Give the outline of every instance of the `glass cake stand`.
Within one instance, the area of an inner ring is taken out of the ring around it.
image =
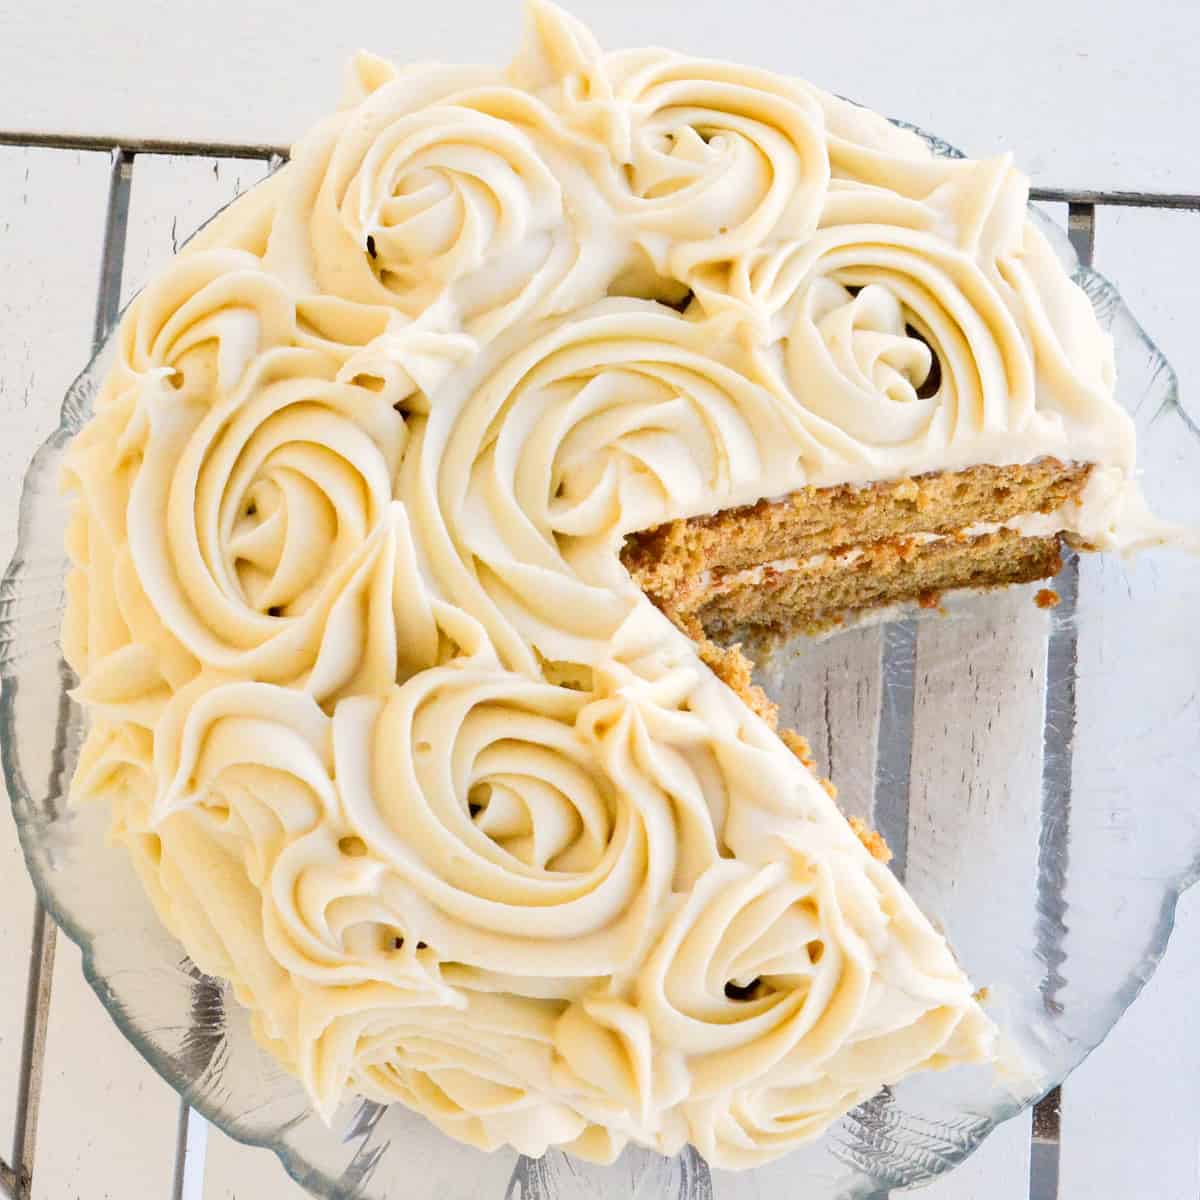
[[[1004,1031],[1004,1070],[967,1069],[912,1077],[848,1114],[823,1137],[767,1167],[743,1174],[712,1172],[693,1150],[671,1159],[632,1148],[610,1167],[594,1167],[553,1152],[536,1161],[505,1150],[487,1156],[454,1142],[402,1106],[347,1101],[328,1127],[311,1111],[300,1086],[254,1043],[246,1015],[220,982],[203,976],[159,924],[122,850],[106,844],[106,807],[68,808],[65,796],[82,739],[83,721],[58,644],[67,562],[63,548],[66,505],[56,486],[64,446],[86,419],[111,357],[112,336],[65,396],[60,426],[32,459],[21,499],[18,549],[2,583],[0,733],[4,772],[30,873],[45,908],[82,951],[86,977],[118,1025],[151,1065],[198,1110],[235,1138],[273,1149],[291,1175],[320,1196],[364,1200],[574,1200],[644,1196],[676,1200],[774,1200],[854,1197],[922,1183],[963,1161],[992,1129],[1062,1081],[1106,1035],[1151,975],[1166,946],[1178,897],[1200,865],[1200,621],[1200,558],[1163,550],[1124,563],[1109,555],[1069,559],[1054,587],[1060,603],[1050,610],[1032,602],[1037,587],[958,597],[940,613],[920,613],[778,648],[758,666],[760,680],[780,704],[782,721],[809,734],[820,766],[838,781],[846,809],[872,820],[896,851],[895,867],[929,916],[943,927]],[[1080,265],[1066,235],[1039,212],[1037,218],[1116,342],[1120,400],[1136,418],[1147,499],[1159,513],[1200,526],[1200,429],[1179,404],[1175,375],[1106,279]],[[958,153],[931,137],[940,154]]]

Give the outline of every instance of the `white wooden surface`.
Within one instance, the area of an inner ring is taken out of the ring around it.
[[[853,0],[779,7],[771,0],[573,0],[609,45],[651,41],[797,70],[874,106],[912,118],[976,152],[1008,146],[1043,187],[1200,193],[1200,12],[1181,1],[1149,0],[1131,12],[1129,5],[1063,0],[1053,6],[1018,0],[1001,7],[928,0],[915,33],[910,6]],[[436,6],[384,6],[382,0],[344,0],[299,11],[281,0],[210,0],[205,6],[51,0],[29,8],[0,0],[0,131],[232,144],[285,144],[336,96],[340,60],[359,43],[401,57],[503,57],[515,38],[516,0],[441,0]],[[51,426],[65,384],[85,359],[93,324],[110,158],[58,149],[0,148],[0,558],[7,560],[16,530],[12,496],[29,454]],[[1058,1198],[1193,1200],[1200,1194],[1200,1041],[1193,1011],[1200,982],[1200,896],[1190,893],[1160,970],[1124,1021],[1064,1088]],[[34,1193],[46,1200],[171,1197],[179,1108],[174,1096],[123,1042],[80,977],[77,952],[61,939],[55,975]],[[1200,340],[1194,335],[1200,212],[1098,210],[1097,264],[1120,282],[1134,309],[1176,365],[1186,385],[1200,380]],[[122,291],[127,296],[193,225],[266,168],[261,162],[138,156],[135,160]],[[9,820],[0,816],[0,1156],[10,1157],[33,901]],[[194,1153],[181,1200],[289,1200],[302,1195],[272,1157],[209,1131],[205,1156]],[[1024,1200],[1029,1194],[1029,1118],[1007,1123],[956,1173],[923,1192],[931,1200]],[[879,698],[870,684],[826,709],[822,693],[813,696],[814,747],[823,762]],[[875,772],[871,738],[851,733],[863,766],[832,763],[852,798],[864,795]],[[922,790],[949,783],[916,773],[911,821],[919,822]],[[936,714],[913,713],[914,732],[937,738]],[[910,869],[917,887],[922,866],[917,836]],[[1009,664],[987,654],[986,670],[1006,674]],[[193,1125],[193,1149],[203,1149],[204,1127]]]
[[[888,113],[919,121],[981,155],[1014,145],[1037,182],[1052,186],[1197,191],[1200,185],[1200,102],[1194,74],[1200,30],[1188,0],[1146,0],[1134,6],[1110,0],[1010,0],[1002,4],[965,4],[960,0],[926,0],[918,6],[874,0],[737,0],[569,0],[568,4],[609,46],[659,44],[796,72]],[[54,0],[26,7],[22,0],[1,0],[10,15],[0,45],[0,125],[11,130],[284,145],[327,108],[337,92],[341,59],[361,46],[410,61],[439,58],[498,63],[514,45],[520,0],[449,0],[402,4],[355,0],[297,6],[292,0],[234,0],[169,4],[156,0]]]

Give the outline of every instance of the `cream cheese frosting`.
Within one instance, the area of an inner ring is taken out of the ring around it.
[[[637,590],[618,559],[627,532],[797,489],[1053,455],[1101,465],[1097,513],[1073,526],[1116,541],[1133,482],[1133,426],[1114,401],[1111,346],[1026,212],[1027,183],[1008,160],[937,160],[917,137],[799,80],[652,49],[604,54],[578,22],[536,0],[523,47],[507,71],[355,60],[344,106],[296,144],[290,163],[211,222],[129,308],[95,416],[68,450],[71,573],[63,642],[91,718],[73,794],[105,799],[159,915],[202,969],[229,981],[263,1044],[295,1072],[327,1119],[347,1093],[405,1103],[469,1144],[612,1159],[630,1141],[671,1154],[690,1141],[717,1167],[748,1167],[780,1155],[908,1071],[989,1060],[994,1030],[946,945],[886,868],[870,858],[815,777],[701,662],[693,645]]]

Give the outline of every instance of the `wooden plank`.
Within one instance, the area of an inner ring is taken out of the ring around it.
[[[34,1177],[34,1196],[52,1200],[71,1195],[126,1197],[132,1179],[139,1179],[146,1195],[168,1195],[175,1168],[179,1107],[178,1095],[154,1073],[114,1026],[81,974],[78,951],[62,944],[55,967],[39,1150]],[[151,273],[166,262],[189,233],[229,199],[266,173],[266,163],[139,156],[134,162],[121,282],[122,306],[143,285]]]
[[[164,264],[200,225],[228,202],[266,176],[269,167],[265,160],[139,154],[135,157],[121,291],[122,308],[148,280],[153,271]]]
[[[193,1109],[181,1110],[181,1128],[175,1168],[174,1190],[172,1200],[202,1200],[207,1149],[211,1128],[208,1122]]]
[[[559,1195],[558,1180],[567,1180],[563,1196],[576,1200],[598,1200],[601,1196],[632,1200],[635,1189],[628,1180],[674,1175],[661,1158],[635,1150],[627,1152],[613,1184],[613,1176],[606,1171],[552,1151],[529,1172],[530,1159],[521,1159],[509,1149],[486,1154],[453,1143],[422,1118],[401,1110],[403,1117],[387,1128],[388,1116],[368,1137],[375,1148],[393,1144],[384,1163],[370,1177],[371,1183],[345,1181],[346,1197],[395,1195],[398,1200],[435,1197],[439,1200],[548,1200]],[[272,1151],[239,1143],[211,1125],[202,1200],[302,1200],[308,1193],[290,1178]],[[652,1187],[637,1193],[647,1200],[674,1200],[674,1195]],[[411,1191],[403,1185],[411,1171],[414,1181]]]
[[[138,1055],[120,1033],[83,979],[79,950],[63,936],[58,939],[37,1152],[33,1175],[33,1200],[61,1200],[65,1197],[95,1197],[99,1200],[125,1200],[136,1185],[144,1196],[168,1196],[173,1175],[179,1102],[175,1093]]]
[[[1200,90],[1192,84],[1198,30],[1192,6],[1157,3],[1138,20],[1125,5],[1076,0],[1013,0],[1007,5],[965,6],[956,0],[928,0],[916,21],[911,6],[864,0],[781,5],[772,0],[743,0],[731,21],[726,0],[678,0],[658,4],[573,0],[567,7],[593,27],[606,47],[656,44],[801,74],[892,115],[904,116],[981,155],[1012,148],[1039,184],[1195,192],[1200,174]],[[343,62],[359,45],[407,61],[503,62],[515,44],[521,9],[516,0],[453,0],[405,8],[402,20],[385,0],[352,0],[310,7],[300,22],[286,0],[211,0],[197,22],[188,6],[126,0],[116,21],[105,5],[39,4],[21,13],[19,36],[0,38],[0,119],[11,130],[285,146],[333,106]],[[1079,136],[1102,121],[1103,137]]]
[[[305,1200],[310,1194],[289,1177],[277,1157],[270,1151],[246,1145],[236,1141],[210,1125],[202,1200],[261,1200],[268,1197],[272,1200]],[[494,1200],[491,1196],[479,1200]]]
[[[15,546],[17,516],[16,491],[31,455],[56,424],[63,393],[88,355],[94,323],[95,284],[99,274],[110,171],[110,158],[104,154],[0,147],[0,272],[6,283],[0,290],[0,321],[6,333],[0,340],[0,479],[5,480],[6,502],[0,506],[0,557],[6,565]],[[9,1158],[14,1132],[35,899],[8,811],[0,815],[0,958],[6,965],[0,973],[0,1157]]]
[[[916,900],[933,920],[942,925],[972,978],[982,987],[1028,973],[1032,950],[1030,931],[1034,928],[1046,664],[1049,618],[1033,601],[1036,584],[973,600],[964,615],[926,619],[919,623],[916,654],[906,883]],[[1030,1114],[1026,1112],[995,1137],[1002,1150],[991,1149],[981,1161],[992,1168],[967,1171],[979,1200],[1008,1200],[1026,1194],[1029,1178]],[[995,1016],[1003,1023],[1003,992]],[[981,855],[981,846],[993,847],[994,854]],[[955,1196],[955,1182],[945,1184]]]
[[[1194,888],[1181,899],[1169,948],[1155,975],[1107,1039],[1065,1084],[1062,1113],[1058,1200],[1092,1200],[1096,1197],[1153,1195],[1167,1200],[1191,1200],[1200,1193],[1200,1043],[1195,1035],[1195,994],[1200,982],[1200,893]]]
[[[993,953],[1008,944],[1015,953],[1028,953],[1037,862],[1039,797],[1041,792],[1044,701],[1049,619],[1031,603],[1035,587],[1017,589],[978,601],[971,618],[927,619],[919,623],[914,673],[913,742],[910,775],[906,884],[927,913],[942,924],[975,982],[984,987],[1007,966],[1004,957]],[[1032,1111],[1027,1111],[1001,1125],[961,1167],[922,1192],[934,1200],[1022,1200],[1030,1194]],[[1024,875],[979,875],[978,840],[993,837],[1006,862],[1023,861],[1029,865]],[[1045,204],[1042,212],[1066,228],[1066,205]],[[957,914],[977,915],[975,930]]]
[[[892,1193],[892,1200],[902,1200],[910,1195],[925,1200],[1029,1200],[1030,1115],[1028,1111],[997,1127],[967,1161],[947,1175],[918,1191]]]
[[[1096,1196],[1154,1195],[1169,1200],[1200,1195],[1200,1043],[1195,1034],[1195,997],[1200,989],[1200,898],[1194,890],[1183,897],[1176,916],[1176,926],[1163,961],[1148,986],[1106,1040],[1076,1072],[1064,1088],[1060,1174],[1060,1200],[1088,1200]],[[1131,308],[1177,370],[1183,396],[1194,414],[1200,394],[1200,346],[1194,334],[1194,281],[1187,267],[1200,261],[1200,212],[1120,212],[1102,209],[1097,213],[1096,256],[1098,268],[1118,282]]]
[[[814,643],[801,637],[762,660],[755,672],[754,680],[779,707],[781,727],[791,728],[802,734],[810,744],[818,772],[832,780],[838,788],[838,801],[844,812],[870,820],[875,778],[881,695],[882,631],[879,626],[854,629]]]
[[[110,168],[108,154],[0,146],[0,263],[5,285],[0,291],[0,318],[6,335],[0,339],[0,475],[10,487],[0,508],[0,546],[6,565],[15,544],[17,517],[15,490],[35,449],[56,426],[63,395],[89,355],[95,317],[96,290],[102,253]]]

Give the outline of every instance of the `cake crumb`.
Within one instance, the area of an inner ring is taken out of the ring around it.
[[[885,864],[889,862],[893,856],[891,851],[883,837],[877,831],[870,829],[859,817],[849,817],[848,822],[856,836],[874,859]]]
[[[739,644],[722,647],[707,638],[696,622],[691,621],[687,630],[696,642],[699,656],[715,675],[741,698],[745,704],[775,731],[778,724],[778,706],[767,697],[763,690],[751,682],[752,664],[742,652]]]
[[[810,744],[803,736],[794,730],[786,728],[778,732],[780,739],[799,760],[802,764],[812,770],[815,766],[815,761],[812,755]]]
[[[1048,588],[1042,588],[1036,593],[1035,600],[1035,604],[1041,609],[1051,609],[1057,606],[1060,602],[1060,596],[1055,590]]]
[[[931,610],[939,609],[941,601],[941,592],[931,591],[920,593],[918,600],[919,605],[922,609]]]

